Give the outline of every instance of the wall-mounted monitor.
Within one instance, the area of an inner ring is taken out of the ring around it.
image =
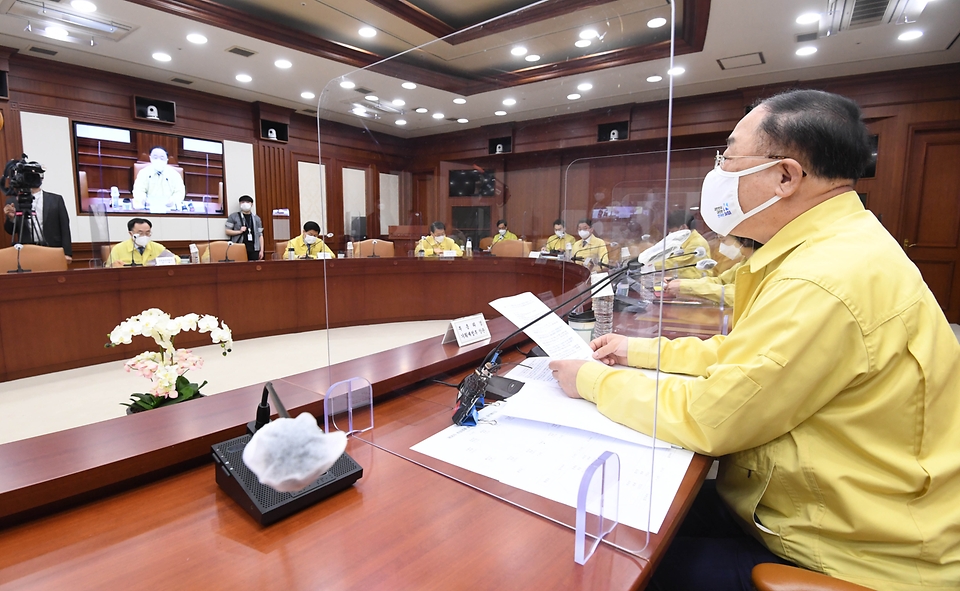
[[[108,214],[129,215],[133,213],[156,215],[225,215],[223,144],[218,141],[84,123],[73,123],[79,209],[80,214],[103,210]],[[162,169],[150,162],[150,151],[159,145],[167,152],[167,168]]]
[[[449,171],[449,197],[491,197],[496,195],[496,183],[495,172],[491,170],[464,169]]]

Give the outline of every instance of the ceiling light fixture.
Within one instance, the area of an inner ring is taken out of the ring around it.
[[[292,67],[292,63],[289,61],[284,59],[276,60],[274,65],[278,68],[283,69],[288,69]]]
[[[364,98],[369,101],[373,102],[377,102],[380,100],[378,96],[370,94],[371,95],[366,95]]]
[[[663,26],[667,23],[666,19],[662,17],[657,17],[647,22],[648,28],[659,28]]]
[[[805,13],[796,18],[796,23],[803,25],[819,23],[821,16],[819,13]]]
[[[351,89],[355,88],[356,84],[353,82],[346,80],[339,82],[340,87],[346,89]]]
[[[394,99],[392,102],[393,105],[399,107],[405,106],[405,101],[401,99]]]
[[[594,86],[590,83],[582,83],[577,86],[578,90],[582,92],[591,90]]]
[[[507,115],[507,112],[502,110],[499,110],[494,113],[497,116],[503,116]]]
[[[511,49],[511,54],[515,56],[521,56],[525,55],[528,51],[526,47],[520,46],[516,46]]]
[[[898,36],[898,39],[902,41],[909,41],[917,39],[923,36],[923,32],[916,30],[912,31],[908,31],[903,33]]]
[[[437,112],[432,115],[432,117],[435,119],[442,119],[444,118],[444,114],[439,112]]]
[[[171,56],[165,53],[161,52],[156,52],[152,54],[152,58],[158,61],[163,62],[168,62],[172,60]],[[47,27],[46,31],[49,35],[51,27]],[[64,29],[64,37],[67,33]]]
[[[32,25],[28,20],[26,27],[24,28],[24,32],[32,32]]]
[[[595,38],[599,36],[596,30],[592,29],[585,29],[579,33],[580,39],[589,40]]]
[[[367,38],[371,38],[377,36],[377,31],[372,27],[366,26],[361,28],[360,28],[358,32],[360,36]]]
[[[97,7],[94,3],[87,0],[72,0],[71,7],[80,12],[89,13],[96,12]]]
[[[240,74],[236,75],[235,79],[240,82],[244,83],[248,83],[252,81],[252,77],[250,75],[244,74]]]
[[[395,124],[399,126],[403,126],[407,124],[407,121],[403,119],[399,119],[395,121]]]
[[[529,54],[531,55],[527,55],[524,59],[529,62],[535,62],[540,60],[542,56],[535,54]]]
[[[427,108],[423,107],[422,107],[415,109],[415,112],[420,114],[424,114],[429,112]]]
[[[516,99],[511,98],[507,98],[502,101],[502,104],[506,106],[512,106],[516,104]]]
[[[813,46],[805,46],[796,50],[796,55],[801,56],[807,56],[812,55],[817,52],[817,48]]]
[[[583,48],[588,47],[592,44],[592,41],[583,39],[582,39],[575,42],[575,46],[579,48]]]
[[[309,91],[305,91],[300,94],[301,98],[309,100],[315,98],[315,94]]]
[[[571,100],[576,100],[581,98],[581,95],[577,93],[574,93],[567,95],[566,99]]]
[[[685,72],[685,68],[678,66],[672,68],[667,71],[667,74],[671,76],[677,76],[681,75]]]
[[[367,111],[364,107],[361,106],[357,106],[350,110],[355,114],[360,115],[366,115]]]
[[[61,27],[55,26],[47,26],[44,30],[47,36],[56,39],[65,39],[69,36],[69,32],[65,29]],[[157,59],[156,56],[158,54],[154,54],[155,59]],[[164,61],[169,61],[169,56],[167,56],[168,59]]]
[[[401,84],[402,88],[409,90],[413,90],[417,88],[416,84],[412,82],[405,82]]]
[[[194,33],[187,35],[186,39],[190,42],[194,44],[205,44],[209,40],[205,36],[201,34]]]
[[[457,119],[457,122],[461,124],[465,124],[469,122],[469,120],[465,118],[461,118]]]
[[[466,104],[466,100],[467,99],[458,97],[458,98],[453,99],[453,103],[460,105]]]
[[[655,83],[660,81],[663,79],[662,76],[657,75],[653,75],[646,78],[646,81],[651,83]]]

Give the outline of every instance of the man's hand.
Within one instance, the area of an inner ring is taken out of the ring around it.
[[[673,279],[668,282],[665,286],[663,290],[663,296],[668,297],[677,298],[680,294],[680,288],[682,279]]]
[[[16,210],[15,206],[11,203],[4,206],[3,211],[4,215],[11,221],[14,219]]]
[[[259,252],[259,255],[258,260],[264,260],[264,253],[262,247]]]
[[[589,362],[580,360],[553,360],[549,365],[555,378],[567,396],[571,398],[580,398],[576,384],[577,373],[582,365]]]
[[[68,265],[70,265],[72,262],[73,261],[72,256],[65,255],[65,258]]]
[[[247,227],[244,225],[239,228],[239,231],[241,234],[246,232],[247,231]]]
[[[594,351],[594,358],[608,365],[620,364],[627,365],[627,356],[628,340],[625,336],[611,333],[600,337],[590,342],[589,345]]]
[[[121,260],[117,260],[113,261],[111,266],[114,268],[119,268],[124,266],[124,262]]]

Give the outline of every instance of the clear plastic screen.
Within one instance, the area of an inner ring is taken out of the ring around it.
[[[580,244],[599,271],[618,274],[603,302],[611,332],[636,336],[717,334],[723,325],[720,303],[664,299],[659,292],[676,261],[666,261],[667,272],[648,273],[625,266],[646,244],[664,236],[667,211],[681,206],[695,217],[702,177],[712,166],[716,145],[684,151],[680,167],[670,171],[670,126],[647,129],[630,103],[650,103],[661,112],[671,110],[671,33],[682,25],[682,4],[616,2],[522,24],[524,11],[544,10],[541,2],[416,47],[392,37],[382,42],[397,51],[395,57],[332,79],[318,98],[319,176],[328,185],[317,203],[332,250],[354,260],[322,260],[323,321],[328,328],[348,322],[344,310],[364,305],[363,323],[376,323],[389,316],[387,304],[369,304],[377,298],[389,298],[421,311],[423,319],[452,319],[482,312],[489,322],[499,316],[487,303],[523,291],[501,274],[472,292],[459,282],[509,261],[514,276],[551,272],[559,278],[543,299],[549,306],[565,301],[590,282],[583,261],[567,260],[566,242],[579,242],[578,221],[596,217],[594,231],[603,248]],[[462,427],[475,442],[476,455],[451,462],[426,453],[420,442],[450,426],[458,391],[440,383],[395,397],[389,403],[409,418],[379,426],[355,437],[575,530],[577,491],[584,471],[599,455],[577,451],[577,430],[502,414],[509,401],[487,406],[476,427]],[[619,525],[604,541],[643,556],[657,515],[667,511],[654,500],[658,483],[674,477],[664,471],[685,451],[599,436],[623,461]],[[592,69],[608,55],[642,45],[657,48],[642,67]],[[530,438],[570,452],[535,458]],[[573,307],[588,311],[595,303],[588,292],[562,308],[564,322]],[[533,494],[530,478],[550,478],[551,493]],[[401,281],[385,277],[399,264],[411,265]],[[376,146],[374,158],[359,158],[352,148]],[[577,124],[584,113],[601,122],[588,128]],[[651,87],[644,76],[659,74],[663,83]],[[463,372],[436,377],[456,384]],[[503,376],[519,358],[514,354],[499,372]],[[480,461],[503,453],[503,463]],[[656,367],[649,378],[655,389],[659,383]],[[657,18],[666,20],[661,28],[646,25]],[[693,263],[711,256],[709,247]]]

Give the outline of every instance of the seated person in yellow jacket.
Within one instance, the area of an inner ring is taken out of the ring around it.
[[[668,276],[675,274],[677,278],[694,279],[706,276],[715,276],[714,270],[699,270],[694,265],[700,260],[710,256],[711,250],[707,241],[695,230],[691,228],[691,233],[681,246],[683,254],[668,258],[665,264]],[[685,209],[677,209],[668,214],[667,219],[668,233],[689,229],[689,224],[691,217]],[[705,255],[699,257],[695,254],[696,248],[704,248]],[[661,262],[659,258],[651,262],[656,269],[661,268]]]
[[[575,237],[565,232],[564,220],[558,218],[554,222],[554,235],[549,238],[542,249],[542,252],[557,254],[565,252],[566,244],[570,244],[572,246],[576,239]]]
[[[303,226],[303,233],[287,242],[284,259],[289,258],[290,249],[293,249],[294,258],[299,259],[317,259],[321,257],[321,253],[326,253],[326,258],[336,258],[331,249],[322,241],[321,234],[321,230],[319,224],[313,221],[307,221]]]
[[[718,262],[714,269],[714,273],[718,276],[741,260],[746,260],[754,251],[756,245],[754,241],[750,239],[741,239],[731,235],[721,237],[715,241],[711,240],[712,253],[711,257]]]
[[[684,296],[698,298],[718,303],[723,299],[724,306],[731,308],[734,306],[736,272],[747,261],[741,260],[718,276],[709,276],[693,279],[671,279],[664,288],[664,296],[674,298]]]
[[[507,224],[505,220],[501,219],[497,221],[498,233],[493,238],[491,246],[505,240],[518,240],[518,237],[507,229]]]
[[[434,257],[438,257],[443,255],[444,251],[453,251],[456,257],[462,256],[463,252],[459,245],[453,240],[446,236],[446,231],[444,223],[440,221],[434,221],[430,227],[430,235],[422,239],[416,246],[415,251],[415,256]]]
[[[578,232],[580,239],[575,241],[572,247],[572,254],[573,260],[585,266],[603,267],[596,263],[601,263],[605,266],[608,262],[608,255],[605,241],[593,234],[593,223],[591,219],[585,218],[578,221]]]
[[[165,248],[162,244],[152,241],[152,224],[149,220],[142,218],[133,218],[127,222],[128,231],[130,238],[115,245],[111,251],[106,266],[115,267],[155,265],[158,257],[171,257],[175,260],[176,264],[180,264],[180,258]]]

